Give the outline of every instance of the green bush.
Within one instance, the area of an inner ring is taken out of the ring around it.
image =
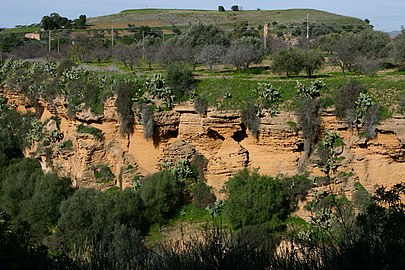
[[[100,166],[95,166],[94,170],[93,168],[94,175],[96,179],[97,182],[108,182],[113,181],[115,177],[110,168],[108,165],[98,165]]]
[[[224,212],[233,228],[241,228],[245,226],[257,225],[270,222],[274,219],[282,221],[286,218],[289,212],[289,203],[287,195],[284,190],[281,180],[267,176],[260,176],[257,172],[244,169],[228,180],[225,185],[225,190],[227,197],[225,203]]]
[[[77,132],[80,133],[84,133],[92,135],[97,139],[99,139],[99,140],[103,138],[103,135],[101,130],[97,128],[89,126],[86,126],[82,124],[79,124],[77,127]]]
[[[176,100],[178,101],[182,100],[189,95],[191,91],[195,86],[195,82],[193,74],[191,69],[184,65],[176,63],[170,65],[166,68],[166,72],[165,76],[166,82],[172,90]]]
[[[212,188],[208,186],[208,185],[201,181],[197,181],[197,182],[193,187],[191,191],[191,193],[193,197],[193,202],[197,207],[201,208],[205,208],[209,206],[213,206],[214,203],[216,198],[214,194],[212,192]]]
[[[139,193],[145,206],[145,218],[151,223],[164,223],[167,218],[176,210],[178,206],[182,204],[182,194],[183,186],[170,171],[165,170],[148,176],[145,176],[139,189]]]

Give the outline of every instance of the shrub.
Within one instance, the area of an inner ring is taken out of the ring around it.
[[[153,138],[154,134],[154,125],[153,112],[150,106],[150,105],[143,104],[141,107],[142,123],[144,130],[144,136],[146,139],[150,139]]]
[[[115,177],[110,168],[108,165],[97,165],[99,166],[95,166],[93,170],[94,174],[95,177],[97,182],[108,182],[113,181]]]
[[[195,110],[200,116],[204,116],[205,117],[207,113],[208,108],[208,104],[206,100],[206,99],[203,98],[199,96],[197,96],[194,101],[194,106]]]
[[[272,219],[283,220],[287,217],[289,207],[289,203],[280,180],[267,176],[261,176],[255,171],[251,171],[244,169],[228,180],[225,185],[225,190],[227,197],[225,204],[224,213],[228,218],[233,228],[241,228],[244,226],[257,225],[270,222]]]
[[[368,108],[364,117],[364,126],[363,126],[365,134],[368,139],[372,139],[375,138],[376,134],[376,127],[378,122],[380,118],[380,114],[381,108],[379,104],[374,104]]]
[[[259,108],[255,105],[249,104],[245,106],[245,107],[241,112],[242,123],[249,129],[252,136],[257,139],[258,137],[260,125],[260,119],[258,115],[259,113]]]
[[[358,98],[360,93],[365,92],[364,86],[358,81],[350,79],[347,83],[337,88],[336,93],[335,101],[336,113],[339,118],[343,119],[349,123],[349,124],[353,124],[355,120],[356,112],[356,102]]]
[[[297,113],[298,113],[299,123],[302,128],[303,135],[304,141],[304,149],[307,155],[311,154],[312,147],[315,142],[320,129],[320,118],[319,111],[321,107],[321,103],[319,99],[314,99],[304,98]]]
[[[151,223],[162,223],[176,210],[178,206],[182,204],[182,192],[183,186],[170,171],[165,170],[148,176],[145,176],[139,189],[139,193],[145,206],[145,218]]]
[[[116,89],[117,94],[116,105],[117,112],[119,113],[121,120],[120,131],[121,135],[129,134],[133,131],[134,119],[134,115],[132,109],[133,99],[135,96],[135,91],[137,86],[135,81],[135,83],[124,81],[118,83]]]
[[[79,124],[77,127],[77,132],[80,133],[84,133],[92,135],[97,139],[99,139],[99,140],[103,138],[103,135],[101,130],[97,128],[90,126],[86,126],[82,124]]]
[[[201,181],[198,181],[193,187],[191,191],[191,193],[193,197],[193,202],[197,207],[201,208],[205,208],[209,206],[213,206],[213,205],[215,201],[215,196],[212,192],[212,188],[208,186],[208,185]]]
[[[303,54],[299,49],[293,48],[289,48],[287,49],[282,49],[277,52],[273,55],[273,60],[272,69],[277,73],[286,73],[286,77],[300,73],[304,67],[304,58]]]
[[[166,82],[172,90],[176,100],[181,100],[190,94],[190,92],[195,86],[195,82],[192,70],[185,65],[181,65],[177,63],[173,63],[166,68]]]

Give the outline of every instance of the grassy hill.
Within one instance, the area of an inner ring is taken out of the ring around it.
[[[276,22],[283,25],[301,23],[305,22],[308,14],[310,23],[324,23],[330,25],[334,25],[337,29],[347,25],[355,27],[367,25],[362,20],[355,18],[312,9],[265,10],[247,10],[235,12],[231,11],[221,12],[210,10],[185,10],[163,9],[139,9],[135,10],[125,10],[117,14],[103,16],[91,18],[87,22],[95,29],[102,29],[111,28],[112,24],[116,28],[126,28],[129,24],[133,24],[137,26],[143,25],[147,25],[151,27],[170,28],[174,25],[183,28],[197,23],[208,24],[215,24],[230,29],[236,24],[241,22],[248,21],[250,25],[255,26]]]

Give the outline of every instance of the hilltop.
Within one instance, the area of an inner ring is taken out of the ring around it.
[[[354,28],[361,26],[366,26],[366,23],[360,19],[336,14],[318,10],[308,9],[269,10],[255,10],[231,11],[220,12],[215,10],[187,10],[165,9],[138,9],[134,10],[125,10],[120,13],[91,18],[87,22],[95,29],[101,29],[113,27],[118,28],[127,28],[129,23],[138,26],[143,25],[147,25],[151,27],[167,28],[172,26],[183,27],[199,23],[206,24],[215,24],[227,28],[232,28],[235,24],[248,21],[249,25],[257,27],[266,23],[277,25],[287,25],[301,23],[305,23],[308,14],[310,22],[315,23],[333,25],[340,30],[344,26],[350,25]]]

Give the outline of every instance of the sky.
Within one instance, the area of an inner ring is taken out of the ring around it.
[[[384,0],[380,1],[372,0],[318,0],[314,1],[296,0],[260,0],[240,1],[208,0],[198,1],[190,0],[186,1],[174,0],[169,1],[161,0],[143,0],[139,1],[129,0],[70,0],[66,1],[60,0],[0,0],[2,2],[0,6],[0,27],[13,27],[16,25],[29,25],[33,23],[39,23],[43,16],[55,12],[65,17],[73,19],[84,13],[87,17],[92,17],[116,13],[125,9],[156,8],[199,9],[216,10],[220,4],[229,10],[232,5],[237,5],[241,6],[246,10],[250,10],[259,8],[263,10],[298,8],[311,8],[360,18],[361,19],[369,19],[376,30],[387,31],[400,30],[402,25],[405,25],[405,1],[401,0]]]

